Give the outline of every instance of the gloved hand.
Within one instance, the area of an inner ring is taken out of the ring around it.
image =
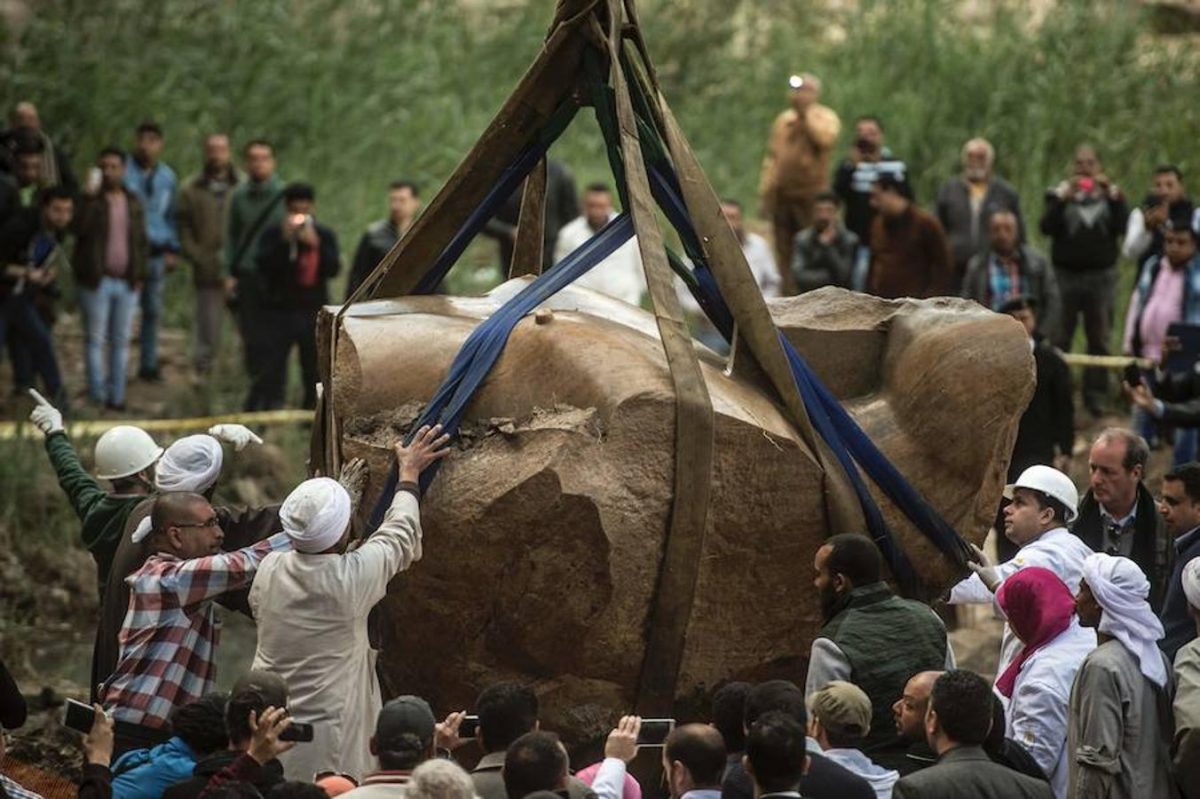
[[[209,428],[208,434],[233,446],[236,451],[241,452],[249,443],[262,444],[263,440],[246,426],[239,424],[218,424]]]
[[[29,393],[37,404],[30,416],[31,422],[36,426],[47,436],[64,430],[63,414],[34,389],[30,388]]]

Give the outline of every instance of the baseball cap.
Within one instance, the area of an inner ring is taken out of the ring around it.
[[[852,735],[857,734],[865,736],[871,727],[872,709],[871,701],[862,689],[851,683],[843,681],[832,681],[808,697],[809,713],[826,728],[836,729]]]
[[[230,693],[230,701],[234,703],[243,702],[250,702],[267,707],[286,707],[288,700],[288,692],[286,684],[278,675],[262,670],[251,670],[236,681]]]
[[[1036,465],[1028,468],[1022,472],[1014,483],[1006,486],[1003,493],[1005,498],[1012,499],[1015,488],[1023,488],[1037,491],[1060,502],[1065,508],[1066,514],[1065,521],[1069,523],[1075,519],[1078,513],[1077,508],[1079,502],[1077,488],[1071,479],[1061,471],[1045,465]]]
[[[392,751],[418,749],[428,747],[433,741],[436,723],[434,715],[428,703],[422,698],[411,695],[404,695],[388,701],[379,712],[375,732],[376,745],[381,749]]]

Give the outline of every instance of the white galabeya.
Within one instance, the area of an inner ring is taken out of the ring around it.
[[[137,427],[126,425],[121,425],[112,428],[104,433],[97,442],[95,449],[96,473],[99,478],[111,480],[129,477],[151,466],[160,458],[164,450],[143,430]]]

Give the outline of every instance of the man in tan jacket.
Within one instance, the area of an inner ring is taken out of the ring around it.
[[[831,153],[839,135],[841,122],[835,112],[819,103],[822,82],[815,76],[806,73],[790,77],[790,108],[780,113],[773,123],[762,167],[759,190],[762,215],[772,221],[777,259],[785,296],[797,293],[789,269],[793,240],[797,233],[811,224],[815,195],[829,188]]]

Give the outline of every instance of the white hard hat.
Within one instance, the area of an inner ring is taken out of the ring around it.
[[[99,478],[111,480],[129,477],[153,465],[163,453],[163,449],[157,445],[148,433],[135,426],[121,425],[112,428],[104,433],[97,442],[95,449],[96,473]]]
[[[1065,521],[1069,523],[1075,519],[1078,513],[1077,508],[1079,500],[1077,488],[1071,479],[1061,471],[1045,465],[1036,465],[1028,468],[1021,473],[1016,482],[1005,487],[1003,496],[1012,500],[1014,488],[1023,488],[1037,491],[1060,502],[1065,507],[1066,515]]]

